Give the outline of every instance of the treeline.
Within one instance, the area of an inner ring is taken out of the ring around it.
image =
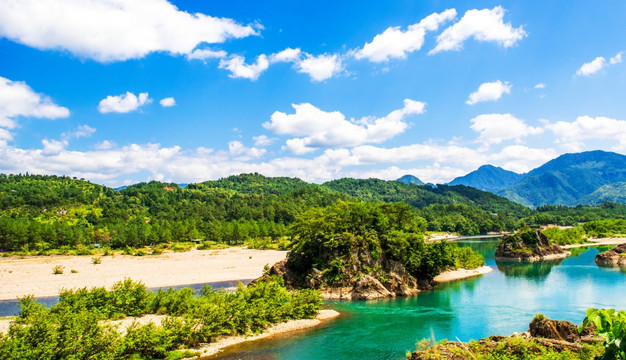
[[[217,291],[205,286],[197,296],[192,288],[161,290],[155,293],[147,290],[143,284],[127,280],[115,284],[109,292],[103,288],[65,290],[60,295],[59,302],[49,309],[29,296],[20,300],[21,312],[17,318],[10,326],[8,334],[0,334],[0,358],[8,360],[38,359],[171,359],[196,356],[198,352],[180,350],[193,348],[202,343],[211,343],[221,336],[244,335],[261,331],[273,324],[294,319],[313,318],[321,307],[322,302],[318,292],[310,290],[288,292],[280,279],[269,278],[247,287],[240,285],[235,292]],[[144,326],[134,322],[126,330],[115,328],[110,321],[126,317],[157,313],[165,316],[160,324],[149,323]]]
[[[512,231],[519,227],[519,220],[523,218],[530,223],[565,223],[606,218],[626,218],[626,205],[606,204],[596,207],[543,207],[534,212],[499,196],[464,186],[440,186],[435,188],[374,179],[340,179],[320,185],[307,183],[299,179],[282,177],[270,178],[257,174],[243,174],[218,180],[188,185],[185,189],[173,183],[150,182],[133,185],[119,191],[75,178],[26,174],[22,175],[0,175],[0,251],[43,251],[47,249],[67,247],[73,248],[95,244],[116,248],[128,246],[141,246],[180,241],[203,240],[233,245],[242,244],[247,241],[259,243],[283,242],[297,216],[312,208],[322,208],[341,201],[402,202],[411,205],[413,212],[426,220],[426,230],[454,232],[466,235],[496,231]]]

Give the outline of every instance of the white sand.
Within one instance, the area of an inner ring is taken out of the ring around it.
[[[227,347],[245,342],[258,340],[279,334],[310,328],[318,325],[322,323],[322,321],[334,318],[340,315],[337,311],[328,309],[320,311],[315,319],[309,319],[293,320],[286,322],[273,325],[261,334],[249,336],[231,336],[225,337],[213,343],[207,344],[197,349],[193,349],[201,352],[201,356],[209,356],[217,353]]]
[[[467,278],[471,277],[485,274],[493,271],[493,268],[487,266],[483,266],[475,269],[459,269],[447,271],[437,275],[434,279],[435,282],[447,282]]]
[[[613,245],[620,245],[626,243],[626,238],[588,238],[589,243],[584,244],[580,244],[566,245],[560,247],[563,249],[569,249],[574,248],[594,246]]]
[[[146,255],[142,257],[118,255],[114,257],[102,257],[101,264],[96,265],[92,264],[92,256],[64,256],[36,257],[21,259],[16,257],[0,258],[0,300],[11,300],[31,294],[37,297],[55,296],[63,289],[103,286],[108,288],[118,281],[128,278],[142,282],[149,288],[257,278],[262,275],[263,269],[266,264],[270,266],[286,257],[286,251],[258,250],[239,248],[231,248],[222,250],[194,250],[178,253],[167,253],[157,256]],[[54,275],[52,268],[58,264],[64,267],[64,274]],[[75,269],[77,273],[70,272]]]

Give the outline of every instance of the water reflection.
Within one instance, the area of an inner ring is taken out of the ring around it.
[[[541,281],[546,279],[554,267],[563,263],[563,259],[557,259],[559,260],[542,261],[530,263],[523,262],[503,261],[496,261],[498,271],[502,272],[506,277],[519,278],[525,278],[529,280],[534,280]]]

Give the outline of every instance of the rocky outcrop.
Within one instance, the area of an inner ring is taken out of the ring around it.
[[[309,273],[304,279],[289,268],[286,259],[275,264],[270,268],[269,273],[250,283],[254,284],[262,279],[272,276],[278,276],[283,278],[287,288],[291,289],[310,288],[320,290],[323,298],[337,300],[367,300],[390,297],[414,295],[420,291],[433,289],[431,283],[426,281],[419,282],[407,272],[405,268],[399,262],[389,261],[385,266],[390,270],[384,274],[382,281],[371,275],[361,275],[354,278],[344,279],[341,286],[329,287],[325,285],[322,272],[314,268]]]
[[[572,253],[563,250],[560,246],[551,244],[545,235],[538,230],[518,233],[506,236],[499,242],[495,255],[496,260],[501,260],[531,262],[545,260],[563,259]]]
[[[600,266],[618,266],[626,269],[626,244],[623,244],[611,250],[596,255],[595,260],[596,264]]]
[[[465,360],[476,359],[476,356],[492,354],[498,349],[506,348],[508,353],[528,352],[540,354],[546,350],[561,352],[568,351],[578,353],[583,349],[583,343],[599,343],[603,339],[595,335],[595,329],[592,325],[585,328],[582,334],[578,334],[578,327],[569,321],[558,321],[545,318],[538,315],[529,325],[529,331],[521,334],[514,334],[508,337],[502,336],[491,336],[477,341],[471,344],[459,342],[445,342],[432,346],[420,349],[408,356],[408,360],[421,360],[444,359]],[[523,348],[516,350],[520,342],[524,343]]]

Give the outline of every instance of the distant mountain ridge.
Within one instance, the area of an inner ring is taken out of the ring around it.
[[[534,207],[544,205],[563,205],[572,206],[580,204],[595,204],[605,201],[626,203],[626,197],[623,192],[626,188],[624,184],[618,184],[626,181],[626,156],[615,153],[596,150],[587,152],[564,154],[525,174],[518,174],[490,165],[486,165],[464,176],[453,180],[448,184],[453,185],[462,184],[494,193],[529,207]]]
[[[402,182],[406,184],[423,185],[425,183],[418,178],[412,175],[409,175],[407,174],[396,180],[397,181]]]

